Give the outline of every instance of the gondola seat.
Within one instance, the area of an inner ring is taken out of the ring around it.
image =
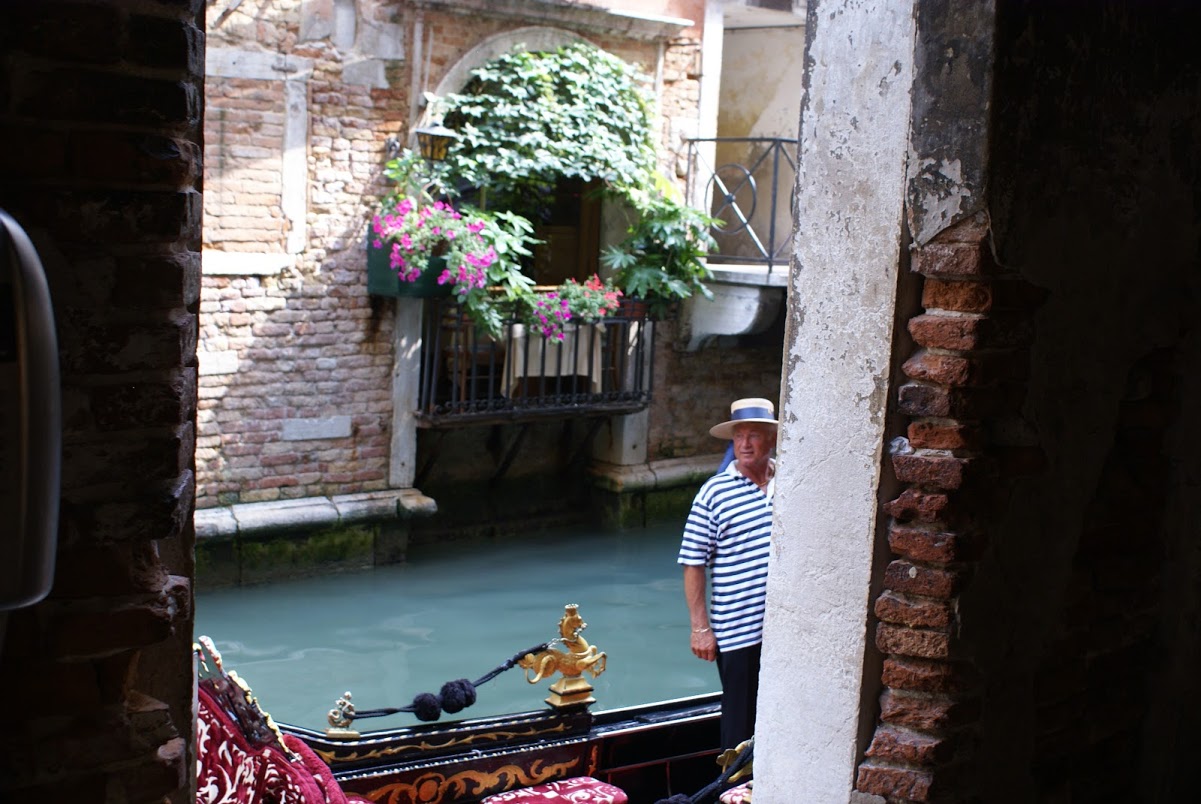
[[[628,797],[621,789],[591,777],[583,776],[556,781],[496,794],[483,798],[480,804],[628,804]]]
[[[752,782],[746,782],[723,792],[719,798],[720,804],[747,804],[752,801]]]

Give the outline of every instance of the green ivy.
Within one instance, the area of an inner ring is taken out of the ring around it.
[[[711,276],[704,259],[716,246],[709,229],[719,222],[684,203],[675,187],[657,170],[650,100],[643,89],[650,81],[633,66],[593,46],[581,42],[547,52],[513,51],[476,69],[462,92],[441,99],[445,125],[459,133],[444,162],[431,169],[413,161],[393,161],[390,176],[401,182],[419,172],[422,187],[452,196],[462,185],[477,188],[492,208],[530,210],[552,197],[556,181],[562,177],[601,182],[605,192],[625,202],[638,213],[623,242],[607,250],[602,258],[625,295],[646,300],[653,315],[663,316],[674,303],[697,293],[712,298],[705,282]],[[530,233],[508,217],[499,231],[511,231],[519,245],[530,242]],[[528,287],[511,283],[504,295],[509,301],[529,292]],[[519,259],[529,252],[515,247],[509,257]]]
[[[463,92],[445,98],[445,124],[459,133],[459,140],[451,148],[446,161],[451,171],[471,184],[504,194],[516,192],[523,186],[552,185],[558,177],[578,177],[586,181],[598,178],[617,192],[651,184],[655,161],[650,102],[640,86],[645,80],[634,67],[595,47],[581,43],[564,46],[553,52],[520,51],[503,55],[474,71]]]

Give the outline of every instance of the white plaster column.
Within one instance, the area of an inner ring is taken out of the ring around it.
[[[394,349],[394,361],[392,377],[392,394],[393,410],[390,447],[389,486],[394,489],[413,487],[416,461],[416,418],[414,414],[418,405],[420,374],[422,299],[398,297],[396,301],[396,312],[393,343]]]
[[[288,223],[286,251],[291,254],[301,253],[307,248],[308,240],[306,220],[308,203],[308,145],[309,139],[308,84],[307,77],[285,80],[285,120],[283,136],[283,151],[281,163],[281,208]]]
[[[863,679],[864,658],[869,642],[870,590],[886,412],[892,392],[889,375],[902,231],[915,30],[913,0],[812,0],[817,6],[806,61],[813,66],[802,107],[795,233],[784,363],[775,520],[755,750],[755,799],[758,804],[837,803],[851,801],[859,750],[864,685],[873,690],[876,682]]]

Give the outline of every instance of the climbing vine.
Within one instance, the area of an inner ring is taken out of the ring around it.
[[[450,95],[444,101],[446,125],[459,133],[460,139],[452,146],[447,161],[451,171],[474,185],[503,193],[513,191],[520,185],[551,185],[559,177],[598,179],[619,192],[652,184],[655,162],[650,104],[641,86],[645,80],[635,68],[612,55],[586,44],[578,43],[547,52],[520,51],[503,55],[475,70],[461,93]]]

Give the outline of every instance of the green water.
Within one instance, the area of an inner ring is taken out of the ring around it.
[[[679,525],[591,534],[574,529],[513,540],[449,544],[411,549],[408,563],[354,573],[197,593],[196,633],[212,637],[230,669],[236,670],[252,687],[263,707],[279,722],[324,730],[327,712],[342,691],[352,690],[356,707],[366,709],[408,705],[417,692],[437,693],[443,682],[459,678],[478,679],[517,652],[554,638],[565,603],[577,603],[588,627],[583,636],[608,655],[608,670],[593,681],[596,711],[718,691],[716,667],[691,656],[681,571],[675,561],[680,536]],[[477,704],[446,720],[542,709],[550,681],[528,685],[520,668],[513,668],[479,688]],[[360,731],[417,724],[409,713],[357,722]]]

